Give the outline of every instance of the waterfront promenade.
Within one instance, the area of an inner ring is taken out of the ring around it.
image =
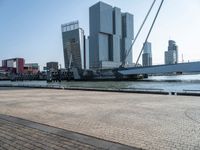
[[[63,129],[76,132],[106,140],[124,144],[134,147],[146,149],[200,149],[200,97],[192,97],[161,95],[141,94],[127,93],[105,92],[86,91],[66,90],[44,89],[6,88],[0,88],[0,114],[13,116],[44,124]],[[2,132],[3,128],[0,128],[0,137]],[[4,121],[4,125],[9,124]],[[14,126],[18,126],[14,122]]]

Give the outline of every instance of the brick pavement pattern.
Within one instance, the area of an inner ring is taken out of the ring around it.
[[[0,149],[3,150],[29,150],[34,149],[41,150],[45,149],[46,150],[69,150],[73,149],[86,150],[91,150],[98,149],[96,147],[79,142],[61,137],[62,136],[59,136],[38,130],[24,126],[11,122],[10,122],[0,119]]]
[[[23,119],[5,115],[0,115],[0,150],[139,150],[139,149],[121,144],[103,140],[81,134],[80,134],[62,129],[53,127]]]
[[[192,149],[200,150],[200,97],[195,97],[173,96],[156,95],[121,93],[97,92],[63,90],[41,89],[19,89],[17,90],[0,90],[0,113],[20,117],[42,123],[89,135],[108,140],[117,142],[136,147],[146,149],[177,149],[184,150]]]

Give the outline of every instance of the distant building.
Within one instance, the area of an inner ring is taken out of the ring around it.
[[[58,69],[58,62],[47,62],[46,67],[48,71],[57,71]]]
[[[169,40],[168,45],[168,51],[165,51],[165,64],[177,64],[178,62],[178,46],[177,46],[175,41],[171,40]]]
[[[63,48],[64,52],[64,56],[65,68],[73,68],[82,69],[86,68],[86,63],[85,41],[84,32],[82,28],[79,28],[79,22],[77,21],[73,22],[61,25],[62,31]]]
[[[89,46],[89,50],[90,68],[96,69],[103,68],[110,68],[119,67],[119,66],[123,60],[124,60],[126,51],[130,48],[133,38],[133,15],[128,13],[122,13],[120,8],[114,7],[102,2],[99,2],[89,8],[90,27]],[[127,58],[127,61],[130,65],[132,62],[132,51]]]
[[[84,55],[85,59],[85,69],[89,69],[90,68],[89,63],[89,37],[87,38],[85,38],[85,57]]]
[[[2,67],[0,67],[0,74],[6,74],[6,69]]]
[[[24,73],[27,74],[37,74],[39,71],[39,67],[38,63],[27,63],[29,64],[25,64],[24,67]]]
[[[142,58],[142,65],[145,66],[152,66],[152,52],[151,47],[152,49],[151,44],[150,42],[146,42],[146,44],[145,42],[143,46],[144,48]]]
[[[24,58],[14,58],[10,59],[2,60],[2,67],[7,71],[11,73],[20,74],[24,73],[24,66],[25,62]]]

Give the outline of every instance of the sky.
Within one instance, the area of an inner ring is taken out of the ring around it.
[[[75,20],[79,20],[80,27],[82,27],[85,31],[87,37],[89,34],[89,7],[98,2],[95,0],[0,0],[0,61],[7,58],[20,57],[25,58],[26,63],[38,63],[42,67],[49,61],[58,61],[63,67],[64,61],[63,50],[62,45],[61,24],[67,23]],[[168,40],[175,40],[179,48],[179,62],[182,62],[182,57],[185,62],[190,61],[195,61],[200,60],[200,0],[165,0],[162,8],[155,25],[149,38],[149,42],[152,42],[152,48],[153,64],[164,64],[164,53],[167,49],[168,44]],[[134,32],[136,34],[153,0],[102,0],[106,3],[121,8],[122,12],[128,12],[134,14]],[[133,62],[135,62],[138,56],[151,23],[161,0],[157,0],[156,5],[141,34],[133,48]]]

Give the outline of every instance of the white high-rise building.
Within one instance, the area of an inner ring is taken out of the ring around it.
[[[150,42],[146,42],[146,44],[145,42],[143,47],[144,47],[142,58],[142,65],[145,66],[152,66],[152,56],[151,43]]]
[[[178,62],[178,46],[177,46],[175,41],[171,40],[169,40],[168,45],[168,51],[165,51],[165,64],[177,64]]]

